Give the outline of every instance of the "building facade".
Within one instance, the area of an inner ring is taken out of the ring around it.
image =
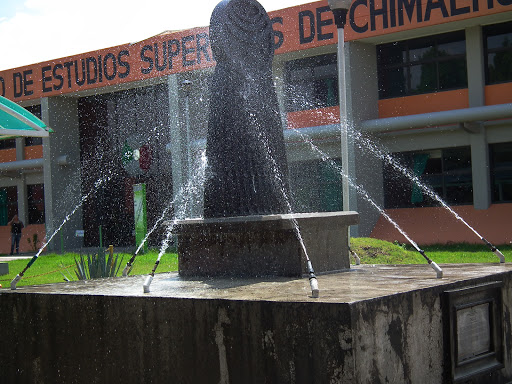
[[[352,235],[406,241],[382,215],[383,211],[418,243],[479,242],[480,238],[461,219],[494,244],[503,244],[512,241],[507,219],[512,216],[512,1],[504,0],[444,1],[354,0],[350,9],[345,37],[348,137],[348,174],[353,185],[347,197],[350,209],[360,212],[361,224],[352,230]],[[5,225],[15,212],[26,224],[21,250],[36,248],[35,242],[48,239],[65,220],[65,224],[49,245],[53,249],[99,245],[100,231],[104,242],[121,246],[134,245],[133,184],[146,183],[148,192],[148,219],[150,228],[170,203],[178,210],[184,190],[195,197],[186,215],[198,215],[201,209],[201,183],[188,183],[196,179],[205,143],[208,115],[208,84],[215,62],[210,49],[208,27],[175,32],[166,32],[135,44],[128,44],[0,72],[0,93],[40,116],[55,132],[45,139],[16,139],[0,141],[0,222],[1,252],[7,252],[9,231]],[[337,35],[332,14],[325,0],[271,12],[275,42],[274,76],[284,124],[294,212],[342,210],[340,125],[337,65]],[[410,180],[415,177],[435,193],[431,195]],[[162,231],[156,231],[151,241],[157,245]],[[85,238],[77,237],[75,231],[84,229]]]

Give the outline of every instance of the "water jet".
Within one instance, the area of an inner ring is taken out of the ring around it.
[[[97,191],[97,190],[104,182],[110,179],[109,175],[105,177],[101,178],[94,183],[93,189],[83,196],[80,201],[70,213],[66,215],[63,221],[60,225],[51,235],[46,242],[42,245],[38,251],[30,260],[26,266],[11,282],[10,286],[11,290],[16,290],[17,283],[21,280],[25,273],[36,261],[40,255],[47,246],[55,236],[69,220],[71,216],[73,216],[86,200]]]
[[[7,382],[31,382],[35,378],[45,382],[160,382],[201,383],[222,382],[337,383],[370,382],[456,382],[469,380],[499,383],[512,380],[510,346],[512,269],[510,264],[488,265],[447,265],[442,279],[436,279],[419,266],[362,265],[349,268],[339,267],[348,260],[344,252],[347,227],[357,223],[358,217],[356,212],[317,214],[292,213],[289,206],[285,167],[280,167],[280,154],[269,147],[280,146],[270,132],[248,131],[247,135],[253,140],[236,159],[245,165],[236,172],[239,162],[223,166],[213,160],[208,171],[209,180],[215,185],[208,201],[213,202],[217,190],[228,183],[215,183],[215,178],[238,179],[243,193],[223,193],[227,200],[209,208],[204,218],[190,219],[178,212],[167,234],[177,232],[182,255],[179,273],[155,274],[159,258],[150,275],[80,283],[66,283],[1,292],[0,338],[8,345],[16,345],[15,350],[0,350],[2,377]],[[267,116],[257,116],[259,101],[249,96],[266,88],[261,84],[243,89],[239,102],[248,108],[247,122],[273,121],[272,107]],[[260,15],[254,1],[223,1],[252,5],[248,16]],[[319,273],[322,295],[317,288],[315,272],[343,269],[343,273]],[[233,152],[214,149],[210,156],[229,156]],[[268,160],[256,172],[247,164]],[[291,251],[272,259],[271,252]],[[231,143],[234,148],[243,144],[239,138]],[[187,261],[187,253],[195,247],[197,251]],[[244,260],[239,259],[241,249],[248,252]],[[255,246],[254,238],[262,239],[260,249]],[[314,278],[309,281],[301,277],[305,273]],[[323,250],[315,252],[315,240]],[[431,266],[439,273],[440,268],[432,261]],[[273,161],[267,153],[277,154]],[[253,192],[259,189],[265,197]]]
[[[178,221],[174,230],[178,238],[179,272],[181,276],[242,276],[246,277],[275,276],[300,276],[308,274],[313,298],[319,296],[319,290],[313,264],[318,272],[350,268],[348,249],[348,227],[358,223],[357,212],[294,214],[291,208],[283,130],[272,74],[273,46],[272,22],[258,1],[221,1],[212,13],[210,25],[210,36],[212,51],[217,62],[210,89],[210,111],[206,147],[207,165],[204,195],[204,218]]]

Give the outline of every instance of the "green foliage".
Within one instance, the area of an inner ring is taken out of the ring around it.
[[[426,262],[424,258],[419,253],[414,250],[410,250],[407,246],[396,241],[393,243],[377,239],[369,238],[351,238],[351,248],[359,257],[362,264],[422,264]]]
[[[63,254],[42,254],[25,274],[23,278],[17,284],[18,287],[42,284],[57,283],[70,280],[76,279],[74,271],[76,267],[75,259],[79,259],[79,254],[75,253],[67,253]],[[131,275],[147,275],[151,270],[154,265],[159,253],[159,249],[151,249],[145,254],[139,254],[132,268]],[[29,259],[19,259],[8,262],[9,268],[9,275],[0,276],[0,283],[4,289],[8,289],[10,281],[28,264]],[[166,253],[163,256],[158,268],[159,273],[169,272],[178,270],[178,262],[176,253]],[[132,256],[127,253],[120,254],[127,260]],[[124,268],[125,263],[120,263],[121,269]],[[62,272],[66,273],[66,277],[63,277]],[[0,257],[1,262],[3,257]]]
[[[123,261],[123,258],[119,259],[120,254],[114,255],[113,252],[108,253],[108,258],[104,249],[100,248],[97,254],[90,255],[89,253],[86,257],[79,255],[78,261],[75,257],[75,267],[76,265],[75,274],[79,280],[83,280],[108,277],[115,277],[119,271]]]

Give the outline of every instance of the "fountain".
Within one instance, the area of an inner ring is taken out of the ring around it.
[[[217,62],[210,92],[210,111],[206,152],[208,163],[204,197],[204,218],[178,222],[174,231],[178,236],[179,271],[182,276],[300,276],[306,271],[314,279],[313,263],[318,273],[349,268],[348,227],[359,222],[356,212],[340,212],[305,214],[292,214],[291,208],[283,130],[272,74],[273,46],[272,24],[265,11],[257,1],[221,1],[211,16],[210,35],[212,50]],[[319,291],[312,285],[313,296]]]
[[[90,382],[263,383],[483,382],[500,383],[512,381],[512,316],[512,264],[506,263],[471,265],[445,265],[442,280],[419,266],[361,265],[348,269],[347,226],[357,223],[357,213],[296,214],[291,212],[282,139],[268,68],[271,53],[261,37],[268,35],[268,16],[255,0],[223,0],[213,13],[211,34],[220,72],[228,73],[230,64],[237,60],[222,43],[222,33],[241,38],[232,40],[235,51],[245,46],[260,49],[248,71],[236,73],[252,80],[246,83],[224,81],[217,72],[214,92],[226,92],[227,105],[215,96],[208,141],[204,218],[181,220],[188,204],[180,204],[176,219],[170,223],[161,250],[165,248],[173,230],[179,235],[180,272],[154,275],[161,255],[149,277],[141,276],[62,283],[0,291],[0,340],[8,347],[0,349],[0,382]],[[301,274],[308,271],[308,253],[318,273],[323,293],[318,298]],[[183,188],[186,194],[205,169],[200,168]],[[265,92],[265,98],[249,96]],[[220,134],[217,130],[228,129],[228,134]],[[224,125],[223,121],[232,119],[232,125]],[[155,277],[151,293],[148,286]]]

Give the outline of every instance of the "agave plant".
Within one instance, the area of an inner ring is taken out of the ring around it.
[[[114,255],[112,247],[107,257],[107,254],[104,249],[100,248],[97,254],[87,254],[85,257],[80,254],[79,259],[75,258],[75,263],[76,267],[75,272],[78,279],[83,280],[107,277],[112,277],[116,276],[123,262],[123,258],[119,259],[119,255]]]

